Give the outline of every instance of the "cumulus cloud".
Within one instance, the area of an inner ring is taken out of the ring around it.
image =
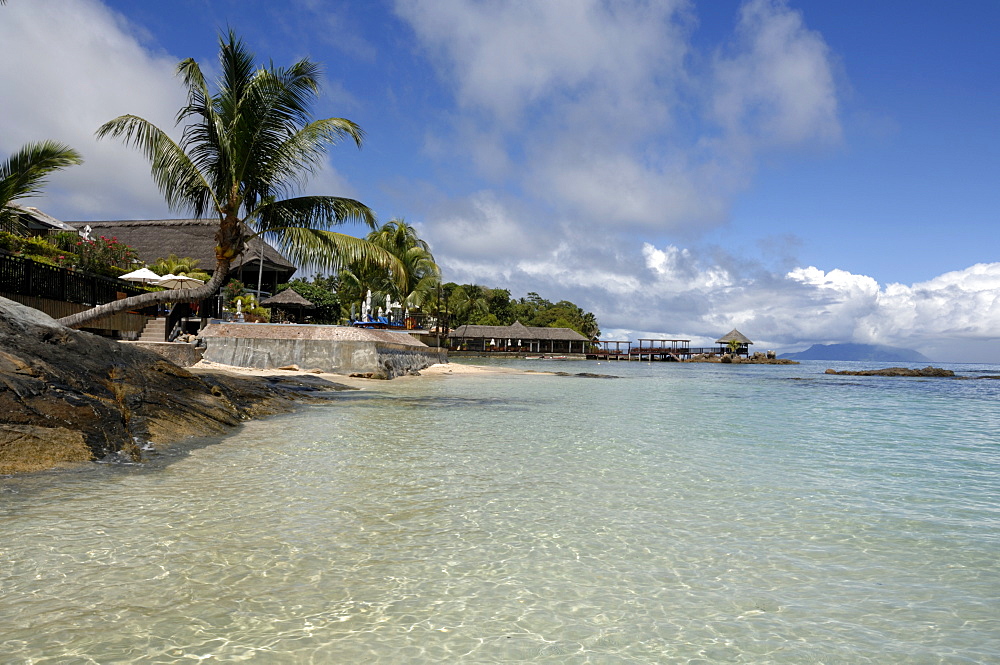
[[[480,262],[501,266],[520,257],[532,257],[536,252],[537,240],[546,236],[549,231],[542,229],[537,233],[533,232],[531,219],[512,201],[503,199],[490,190],[471,194],[460,200],[444,200],[439,206],[430,208],[427,214],[435,223],[427,229],[426,238],[433,246],[436,253],[446,264],[450,256],[454,262],[470,265]]]
[[[81,153],[86,163],[53,176],[45,196],[26,201],[64,219],[123,218],[163,214],[166,206],[149,177],[148,165],[137,152],[111,140],[97,141],[93,134],[102,123],[125,113],[140,115],[165,129],[173,128],[173,114],[184,102],[183,91],[173,73],[178,59],[145,50],[129,33],[137,33],[121,17],[94,0],[76,0],[68,3],[18,2],[5,5],[0,23],[0,43],[5,44],[5,66],[0,69],[0,86],[4,91],[0,121],[0,153],[9,154],[27,142],[49,139],[65,142]]]
[[[736,38],[726,52],[718,54],[715,61],[715,86],[712,109],[714,115],[729,135],[744,138],[754,144],[796,145],[811,140],[831,141],[839,139],[841,130],[838,115],[838,105],[830,51],[821,35],[808,29],[800,12],[789,9],[783,0],[753,0],[742,5]]]
[[[698,306],[671,311],[664,307],[663,330],[681,330],[701,339],[724,332],[734,326],[770,347],[804,346],[814,343],[858,342],[915,348],[941,360],[970,359],[969,344],[993,339],[1000,320],[1000,263],[980,264],[913,285],[891,284],[883,286],[871,277],[837,269],[826,271],[813,267],[797,268],[783,275],[767,272],[758,266],[737,274],[715,263],[699,261],[690,251],[671,246],[661,250],[647,244],[643,249],[647,270],[656,281],[646,292],[659,292],[664,303],[687,302]]]
[[[172,216],[150,176],[148,161],[136,150],[112,139],[98,140],[93,136],[98,127],[121,114],[139,115],[179,139],[173,114],[185,104],[185,90],[174,72],[181,57],[152,50],[135,36],[147,35],[145,28],[128,23],[126,18],[95,0],[69,0],[62,2],[13,2],[3,7],[0,23],[0,43],[4,44],[5,67],[0,68],[0,86],[4,91],[0,107],[0,155],[10,154],[28,142],[51,139],[66,143],[82,154],[84,163],[51,176],[43,195],[22,201],[65,220],[159,218]],[[356,194],[344,177],[327,164],[310,181],[307,191],[336,192],[349,196]],[[214,71],[216,61],[201,62],[206,72]]]
[[[611,95],[617,104],[640,104],[648,97],[644,93],[636,100],[633,94],[648,88],[647,72],[662,62],[675,67],[687,48],[677,36],[680,29],[670,21],[688,5],[680,0],[652,3],[610,5],[596,0],[554,0],[542,3],[483,3],[464,0],[397,0],[397,12],[412,25],[448,78],[455,81],[457,99],[462,105],[483,110],[492,120],[516,131],[526,109],[543,101],[548,105],[553,96],[591,95],[596,88]]]
[[[807,29],[800,13],[789,10],[783,2],[755,0],[742,7],[736,34],[726,49],[714,55],[694,53],[691,38],[697,20],[689,2],[608,3],[597,0],[569,0],[539,3],[397,0],[397,13],[409,22],[463,111],[454,129],[467,159],[490,183],[517,180],[525,193],[560,216],[573,216],[576,227],[667,232],[713,227],[725,223],[732,198],[747,185],[759,151],[833,140],[839,135],[836,92],[828,48],[819,35]]]
[[[826,271],[811,266],[778,273],[755,261],[731,256],[717,249],[697,249],[643,244],[634,252],[616,252],[598,247],[582,250],[566,245],[533,257],[501,264],[487,260],[448,262],[447,271],[457,281],[475,281],[510,288],[515,298],[533,290],[548,298],[569,299],[597,315],[606,339],[673,337],[691,339],[694,346],[707,345],[735,326],[761,347],[783,351],[801,350],[814,343],[870,343],[917,349],[937,361],[1000,360],[1000,350],[989,347],[1000,324],[1000,263],[980,264],[913,285],[881,284],[869,276],[836,269]]]

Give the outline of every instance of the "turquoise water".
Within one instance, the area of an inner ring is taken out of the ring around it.
[[[0,479],[0,661],[7,663],[179,663],[200,662],[321,663],[1000,663],[1000,382],[824,376],[828,363],[774,366],[512,361],[510,367],[616,374],[618,379],[517,375],[427,377],[374,384],[371,391],[338,394],[334,404],[248,424],[221,442],[173,447],[142,467],[90,466],[79,471]],[[1000,374],[998,366],[951,366],[966,375]]]

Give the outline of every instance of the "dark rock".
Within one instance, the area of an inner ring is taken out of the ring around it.
[[[294,401],[310,397],[301,393],[302,377],[286,377],[291,383],[260,377],[242,377],[223,372],[185,369],[146,349],[63,327],[41,312],[0,297],[0,473],[40,470],[61,462],[116,458],[140,461],[145,444],[164,444],[191,436],[221,434],[241,421],[294,408]],[[345,387],[327,382],[327,391]],[[56,447],[66,452],[54,455]]]
[[[839,371],[831,369],[826,370],[825,374],[852,376],[877,376],[900,377],[942,377],[946,378],[955,376],[954,372],[950,370],[928,366],[922,369],[913,369],[901,367],[896,367],[873,370],[852,371],[848,370]]]

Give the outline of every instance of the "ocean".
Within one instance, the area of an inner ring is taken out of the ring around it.
[[[824,369],[873,368],[879,363],[808,362],[788,366],[558,361],[496,361],[503,366],[568,373],[457,375],[379,382],[366,391],[337,393],[330,403],[246,424],[222,440],[198,440],[166,448],[138,467],[101,465],[0,480],[0,661],[6,663],[770,663],[1000,663],[1000,381],[831,376]],[[1000,365],[943,365],[967,376],[1000,375]],[[619,378],[576,377],[585,371]]]

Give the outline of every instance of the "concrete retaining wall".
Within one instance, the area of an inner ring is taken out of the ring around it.
[[[296,364],[303,369],[320,369],[326,372],[343,374],[362,373],[382,373],[389,379],[436,363],[447,362],[447,352],[429,347],[405,333],[376,330],[367,330],[334,326],[224,323],[208,325],[200,334],[206,345],[204,359],[229,365],[270,369]]]

